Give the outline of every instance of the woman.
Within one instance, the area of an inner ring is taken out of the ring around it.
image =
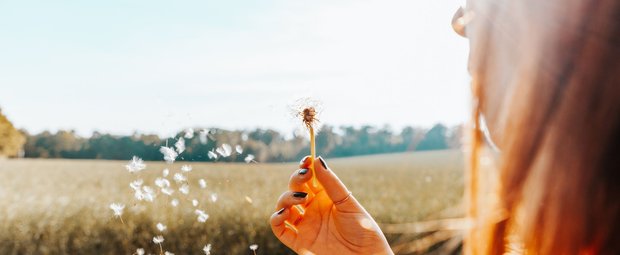
[[[466,184],[467,219],[470,223],[464,238],[464,253],[469,254],[502,254],[512,252],[534,254],[620,254],[620,108],[620,0],[589,1],[585,0],[469,0],[466,8],[457,11],[453,24],[456,32],[470,39],[469,69],[472,76],[473,105],[470,141],[466,150],[469,156]],[[392,254],[389,246],[374,220],[354,198],[322,159],[312,161],[305,158],[290,180],[289,191],[281,196],[271,222],[274,233],[287,246],[301,254]],[[305,184],[310,178],[306,168],[313,164],[321,187],[309,190]],[[306,193],[317,194],[307,205],[303,219],[292,206],[307,203]],[[286,226],[292,222],[298,230]],[[490,157],[496,160],[479,160]]]

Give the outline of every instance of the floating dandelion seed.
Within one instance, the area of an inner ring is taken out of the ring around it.
[[[246,196],[245,195],[245,199],[248,203],[252,204],[253,202],[253,201],[250,197]]]
[[[156,186],[157,186],[161,188],[169,187],[170,186],[170,182],[167,179],[159,177],[157,178],[156,178],[154,182]]]
[[[185,132],[184,136],[186,139],[190,139],[194,137],[194,130],[191,128],[189,128],[185,130]]]
[[[207,188],[207,182],[203,179],[201,179],[197,182],[199,182],[199,186],[203,189]]]
[[[218,195],[216,193],[212,193],[210,196],[211,201],[215,203],[218,199]]]
[[[177,183],[181,183],[186,181],[187,179],[183,174],[179,173],[175,173],[173,177],[173,178]]]
[[[170,200],[172,201],[170,202],[173,207],[177,207],[179,204],[179,200],[177,199],[172,199],[174,200]]]
[[[163,177],[167,177],[169,174],[169,169],[165,168],[167,169],[165,169],[162,171],[162,175]]]
[[[155,192],[151,187],[147,186],[143,186],[142,188],[143,192],[143,199],[150,202],[153,202],[156,195],[155,196]]]
[[[257,244],[253,244],[249,246],[249,249],[253,251],[254,255],[256,255],[256,250],[258,249],[258,245]]]
[[[217,159],[218,157],[218,156],[215,152],[211,151],[208,151],[208,155],[209,159]]]
[[[162,187],[161,192],[169,196],[171,196],[174,192],[175,191],[171,188],[167,187],[164,188],[163,189]]]
[[[135,253],[135,254],[139,255],[143,255],[145,254],[145,250],[142,248],[138,248]]]
[[[192,167],[189,165],[184,165],[181,167],[181,171],[186,172],[190,172],[192,171]]]
[[[183,184],[179,189],[180,192],[186,195],[189,194],[189,189],[190,189],[189,185],[185,184]]]
[[[159,223],[156,224],[156,228],[161,232],[165,231],[167,228],[167,226],[159,222]]]
[[[232,147],[228,144],[225,143],[220,146],[222,147],[218,147],[215,151],[223,157],[229,157],[232,153]]]
[[[181,154],[184,150],[185,152],[185,141],[181,136],[181,139],[180,137],[176,143],[175,142],[175,147],[178,154]]]
[[[245,157],[244,161],[247,163],[256,162],[254,161],[255,157],[255,156],[251,154],[249,154]]]
[[[203,248],[203,252],[204,250],[205,255],[210,255],[211,253],[212,245],[210,244],[205,245]]]
[[[209,217],[209,215],[203,211],[198,209],[196,209],[195,212],[196,215],[198,216],[197,219],[199,222],[203,223],[207,221]]]
[[[143,180],[142,179],[139,179],[135,180],[131,182],[130,182],[129,186],[133,189],[135,190],[139,190],[142,184],[143,184]]]
[[[236,145],[235,147],[235,151],[239,154],[242,154],[243,153],[243,149],[241,145]]]
[[[192,204],[194,207],[198,206],[199,202],[195,199],[192,200]]]
[[[140,158],[136,156],[133,156],[132,159],[129,164],[125,165],[126,169],[131,173],[138,172],[146,168],[146,165],[145,165],[143,160]]]
[[[161,147],[160,148],[160,152],[163,154],[164,158],[165,161],[170,164],[174,162],[175,161],[178,154],[175,150],[169,147],[163,146]]]
[[[110,209],[113,210],[114,216],[119,218],[124,225],[124,222],[122,218],[123,211],[125,207],[125,205],[118,203],[111,203],[110,205]]]

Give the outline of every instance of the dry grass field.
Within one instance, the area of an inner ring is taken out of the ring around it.
[[[147,253],[159,254],[159,247],[151,241],[159,232],[156,227],[158,221],[168,226],[162,234],[165,239],[162,249],[178,254],[202,254],[202,246],[212,244],[212,254],[253,254],[247,247],[251,244],[258,244],[257,254],[293,254],[273,237],[268,222],[279,194],[285,191],[290,173],[297,168],[296,163],[271,164],[232,164],[192,163],[193,170],[189,174],[190,192],[186,196],[177,190],[171,197],[160,193],[153,202],[135,201],[129,183],[139,177],[126,171],[122,161],[72,160],[0,160],[0,254],[132,254],[138,248],[144,248]],[[333,159],[327,159],[327,163],[343,180],[358,199],[380,224],[406,223],[445,217],[439,213],[460,203],[463,189],[463,159],[460,151],[439,151]],[[172,174],[178,172],[185,162],[168,165],[163,162],[146,162],[147,168],[139,173],[145,184],[154,187],[154,179],[162,175],[162,169],[169,168],[171,173],[168,178],[172,183]],[[108,205],[113,202],[126,204],[122,222],[114,216]],[[197,207],[211,216],[205,223],[198,222],[194,213]],[[388,234],[389,243],[397,242],[403,236],[396,234]],[[198,184],[200,178],[205,178],[208,186],[203,190]],[[180,199],[180,204],[176,207],[169,205],[172,198]],[[198,207],[193,206],[191,199],[199,200]],[[211,201],[211,194],[217,194],[217,201]]]

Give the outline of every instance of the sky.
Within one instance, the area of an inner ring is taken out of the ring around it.
[[[450,27],[451,16],[463,1],[455,0],[427,1],[415,0],[331,0],[297,1],[293,0],[159,1],[155,0],[57,1],[0,0],[0,108],[17,127],[35,133],[47,130],[71,129],[87,136],[94,131],[127,134],[135,132],[169,135],[189,127],[217,127],[233,129],[270,128],[285,132],[295,129],[289,106],[299,97],[312,97],[322,102],[321,122],[333,125],[388,125],[395,129],[408,125],[427,128],[439,122],[449,125],[463,123],[468,119],[470,96],[466,66],[468,48],[466,40],[457,36]]]

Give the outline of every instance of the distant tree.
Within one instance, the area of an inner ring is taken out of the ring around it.
[[[415,149],[420,151],[427,150],[436,150],[447,149],[448,147],[446,136],[447,132],[447,127],[441,124],[437,124],[431,128],[426,134],[424,138],[418,145]]]
[[[19,156],[22,151],[23,146],[25,142],[25,138],[24,134],[16,129],[10,121],[6,117],[2,112],[0,108],[0,157],[15,157]]]

